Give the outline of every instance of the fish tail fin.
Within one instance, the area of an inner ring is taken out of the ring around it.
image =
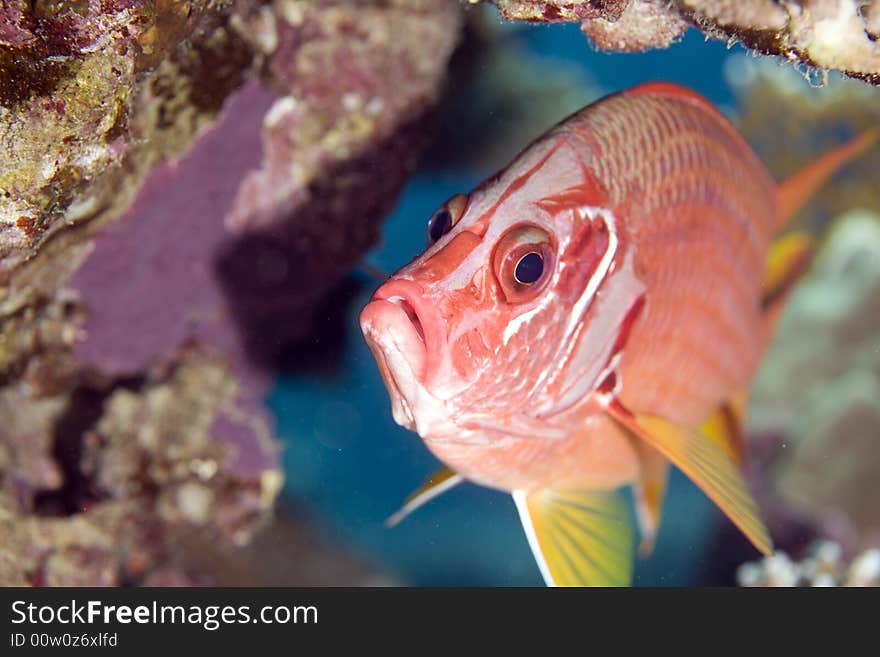
[[[871,128],[843,144],[826,153],[778,185],[777,194],[777,230],[782,230],[805,203],[826,181],[844,165],[857,157],[872,145],[880,136],[880,128]]]
[[[618,492],[589,490],[561,491],[544,489],[531,492],[516,490],[513,495],[529,544],[547,586],[627,586],[631,583],[633,537],[626,504]]]

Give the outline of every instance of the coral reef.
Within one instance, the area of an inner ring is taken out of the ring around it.
[[[281,485],[278,449],[262,400],[269,379],[264,367],[285,344],[308,333],[313,310],[377,236],[379,219],[390,206],[421,144],[421,119],[436,100],[460,24],[460,7],[442,0],[347,1],[243,0],[82,2],[10,2],[0,7],[0,527],[0,582],[45,584],[195,583],[221,580],[186,545],[241,546],[265,523]]]
[[[806,557],[800,561],[792,561],[786,553],[778,552],[757,562],[749,562],[740,566],[737,571],[737,580],[740,586],[749,587],[821,587],[838,586],[861,587],[880,587],[880,549],[869,549],[857,555],[847,564],[844,560],[841,545],[831,541],[820,541],[811,546]]]
[[[502,16],[509,19],[549,22],[579,21],[584,32],[603,50],[629,51],[667,47],[692,25],[710,36],[740,43],[759,52],[827,70],[831,69],[880,85],[880,0],[673,0],[489,0],[499,7]]]
[[[251,56],[238,38],[223,26],[231,2],[204,0],[183,3],[139,0],[116,3],[88,0],[72,3],[42,2],[6,2],[0,10],[0,167],[0,274],[5,280],[23,259],[36,255],[37,246],[58,231],[85,222],[112,205],[124,205],[130,198],[134,181],[159,160],[184,150],[195,134],[218,110],[227,94],[240,83]]]

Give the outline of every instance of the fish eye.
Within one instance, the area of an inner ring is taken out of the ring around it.
[[[467,196],[461,194],[457,194],[450,199],[434,213],[428,221],[427,230],[428,246],[432,245],[451,230],[458,222],[466,209],[467,201]]]
[[[508,303],[519,303],[527,301],[538,295],[550,279],[555,255],[555,248],[551,236],[542,228],[529,224],[520,224],[507,231],[498,241],[493,257],[493,266],[497,280]]]
[[[524,285],[530,285],[539,280],[543,272],[544,261],[541,253],[533,251],[521,257],[514,270],[514,276],[517,282]]]
[[[435,243],[452,228],[452,219],[451,214],[446,207],[442,207],[434,213],[428,222],[427,232],[429,244]]]

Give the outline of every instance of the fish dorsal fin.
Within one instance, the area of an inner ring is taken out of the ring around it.
[[[747,449],[743,427],[747,395],[743,393],[722,404],[719,408],[700,428],[699,433],[713,440],[734,462],[742,470],[746,462]]]
[[[669,462],[667,458],[643,440],[635,440],[634,443],[639,455],[640,469],[640,474],[634,485],[634,492],[636,515],[640,530],[639,554],[644,557],[649,555],[653,550],[661,518],[662,506],[667,484],[669,468]]]
[[[609,408],[610,415],[626,429],[653,446],[686,474],[697,486],[701,488],[745,535],[761,553],[768,555],[772,553],[772,542],[739,470],[732,458],[712,440],[696,432],[683,429],[672,423],[659,417],[646,415],[633,415],[618,403],[613,403]]]
[[[389,517],[385,522],[385,527],[394,527],[416,510],[463,481],[463,477],[447,468],[443,467],[428,477],[422,485],[409,496],[399,510]]]
[[[559,491],[544,489],[535,492],[513,491],[513,497],[531,548],[547,586],[627,586],[631,583],[633,538],[626,505],[618,492],[610,491]]]
[[[847,163],[857,157],[875,142],[880,134],[880,129],[872,128],[819,157],[819,158],[779,184],[777,194],[777,230],[782,229],[813,194],[838,170]]]

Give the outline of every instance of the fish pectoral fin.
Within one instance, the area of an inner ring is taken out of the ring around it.
[[[641,439],[634,441],[639,454],[640,468],[640,474],[634,485],[634,492],[636,515],[640,530],[639,554],[644,557],[650,555],[653,550],[659,528],[662,511],[662,506],[667,484],[669,468],[669,461],[665,456]]]
[[[416,510],[463,481],[463,477],[448,468],[444,467],[429,476],[422,485],[409,496],[399,510],[390,516],[384,523],[386,527],[394,527]]]
[[[742,470],[746,462],[747,449],[743,427],[747,396],[744,394],[738,395],[721,405],[717,411],[700,427],[699,433],[714,441],[734,462]]]
[[[619,404],[612,404],[609,408],[609,415],[626,429],[653,446],[689,477],[725,514],[743,533],[759,551],[766,555],[772,554],[772,543],[766,528],[760,518],[757,507],[749,492],[741,472],[732,458],[714,441],[696,432],[683,429],[671,422],[655,416],[632,414]]]
[[[626,505],[618,492],[585,490],[565,491],[544,489],[534,492],[514,491],[513,496],[531,549],[547,586],[627,586],[631,583],[633,536]]]

